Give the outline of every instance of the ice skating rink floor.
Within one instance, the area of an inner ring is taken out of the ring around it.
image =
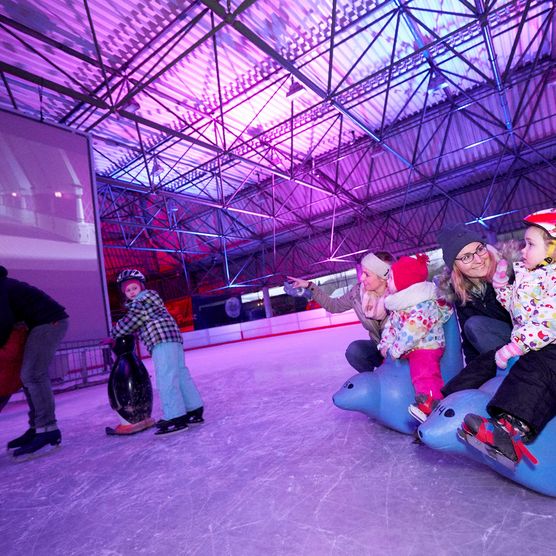
[[[412,443],[410,438],[371,422],[364,415],[335,409],[330,397],[352,373],[342,354],[351,339],[366,337],[360,325],[349,326],[244,342],[188,352],[187,361],[205,400],[207,423],[167,438],[154,437],[151,430],[129,438],[105,437],[104,427],[118,422],[108,404],[105,385],[57,395],[57,409],[64,445],[52,455],[15,465],[5,452],[0,453],[0,550],[3,555],[130,555],[263,556],[286,555],[502,555],[520,553],[549,556],[556,553],[556,499],[545,497],[506,480],[479,464],[435,452]],[[0,441],[2,445],[26,428],[26,404],[10,403],[0,416]]]

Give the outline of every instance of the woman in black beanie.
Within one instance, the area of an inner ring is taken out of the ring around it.
[[[497,349],[509,341],[512,327],[510,315],[497,300],[491,281],[496,268],[496,259],[495,250],[486,245],[479,233],[462,224],[450,227],[442,229],[438,236],[438,240],[446,267],[446,271],[439,281],[439,287],[446,299],[450,300],[454,303],[462,335],[462,346],[467,364],[481,354]]]

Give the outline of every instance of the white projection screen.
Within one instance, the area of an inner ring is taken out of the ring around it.
[[[43,290],[64,306],[70,317],[70,326],[65,341],[78,341],[106,337],[108,328],[106,292],[99,248],[89,142],[86,136],[6,112],[0,111],[0,264],[8,268],[8,276],[27,282]]]

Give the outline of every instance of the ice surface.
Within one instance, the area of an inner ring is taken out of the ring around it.
[[[243,556],[306,555],[500,555],[526,551],[536,555],[556,554],[556,500],[529,491],[472,462],[438,453],[412,443],[412,439],[371,422],[361,414],[338,410],[330,397],[353,372],[343,358],[345,347],[351,340],[366,337],[360,325],[353,325],[220,346],[188,352],[187,361],[205,400],[207,423],[171,437],[154,437],[152,430],[129,438],[105,437],[104,427],[118,422],[108,403],[105,385],[57,395],[57,412],[63,435],[63,447],[51,456],[17,464],[0,451],[0,550],[3,555],[234,555]],[[0,444],[26,430],[26,405],[11,402],[0,416]]]

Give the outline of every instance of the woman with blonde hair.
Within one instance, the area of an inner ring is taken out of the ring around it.
[[[492,281],[496,268],[498,255],[495,249],[484,242],[479,233],[461,224],[441,230],[438,239],[446,266],[446,271],[439,279],[439,288],[445,298],[454,303],[461,331],[462,345],[467,364],[480,355],[500,347],[509,341],[512,327],[510,315],[497,300]]]
[[[384,306],[384,299],[387,293],[387,284],[388,276],[393,259],[392,255],[386,252],[366,253],[361,261],[360,266],[360,281],[339,298],[332,298],[315,283],[307,280],[292,277],[288,277],[293,287],[308,289],[317,303],[326,310],[332,313],[339,313],[353,309],[356,315],[369,334],[369,340],[356,340],[350,343],[346,350],[345,356],[349,364],[359,372],[370,372],[382,364],[383,358],[377,347],[386,319],[386,310]]]

